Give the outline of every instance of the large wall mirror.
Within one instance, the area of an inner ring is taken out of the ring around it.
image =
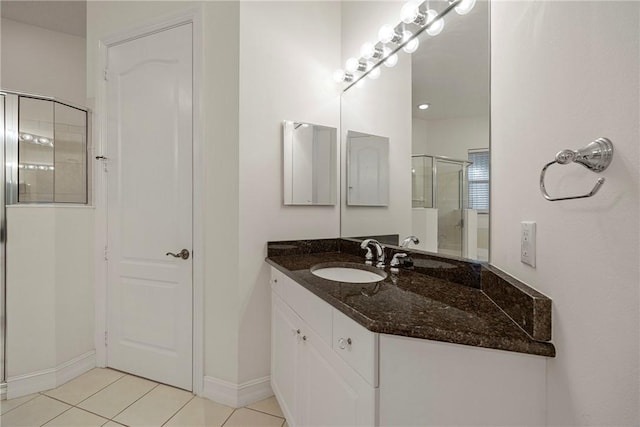
[[[489,256],[489,185],[490,109],[489,2],[479,0],[473,9],[464,16],[452,13],[445,17],[446,24],[439,34],[432,36],[425,31],[419,37],[419,48],[411,54],[398,51],[399,61],[394,68],[383,67],[377,80],[365,78],[362,83],[350,87],[342,95],[341,129],[342,133],[341,237],[386,236],[388,244],[412,234],[421,239],[416,248],[445,255],[487,261]],[[389,201],[387,206],[352,206],[345,196],[349,191],[346,144],[348,133],[354,131],[387,137],[389,146]],[[390,10],[395,9],[396,13],[388,17],[388,21],[397,22],[401,4],[394,2]],[[359,7],[359,19],[367,20],[367,7]],[[371,25],[377,25],[380,17],[376,16]]]

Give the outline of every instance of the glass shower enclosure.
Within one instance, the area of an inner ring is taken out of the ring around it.
[[[467,167],[472,163],[466,160],[453,159],[441,156],[423,155],[413,155],[412,160],[412,208],[430,208],[437,209],[437,252],[447,255],[463,257],[463,235],[464,227],[463,214],[468,205]]]
[[[88,204],[88,110],[53,98],[1,90],[0,95],[0,136],[2,144],[0,159],[5,167],[1,169],[4,185],[0,185],[0,391],[6,396],[7,362],[6,358],[7,340],[6,316],[7,276],[7,224],[7,206],[21,204]]]

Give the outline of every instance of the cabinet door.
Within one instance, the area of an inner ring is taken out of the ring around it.
[[[372,387],[339,357],[332,350],[313,330],[306,330],[302,344],[302,358],[300,366],[302,372],[300,402],[299,412],[301,416],[302,426],[372,426],[376,424],[376,402],[377,390]]]
[[[271,385],[286,418],[291,426],[299,425],[299,418],[296,399],[300,392],[299,384],[299,365],[301,345],[299,344],[303,321],[272,291],[272,343],[271,366]]]

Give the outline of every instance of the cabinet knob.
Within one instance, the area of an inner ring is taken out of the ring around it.
[[[352,345],[352,341],[351,338],[347,338],[346,341],[344,338],[340,338],[338,341],[338,345],[340,349],[345,349],[347,345],[350,346]]]
[[[305,341],[307,341],[307,336],[305,335],[306,336],[302,336],[302,340]]]

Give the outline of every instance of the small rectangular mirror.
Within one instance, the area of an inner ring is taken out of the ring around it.
[[[352,206],[388,206],[389,202],[389,138],[351,131],[347,131],[347,205]]]
[[[284,205],[336,205],[337,169],[337,129],[303,122],[283,121],[283,155],[284,177]]]

